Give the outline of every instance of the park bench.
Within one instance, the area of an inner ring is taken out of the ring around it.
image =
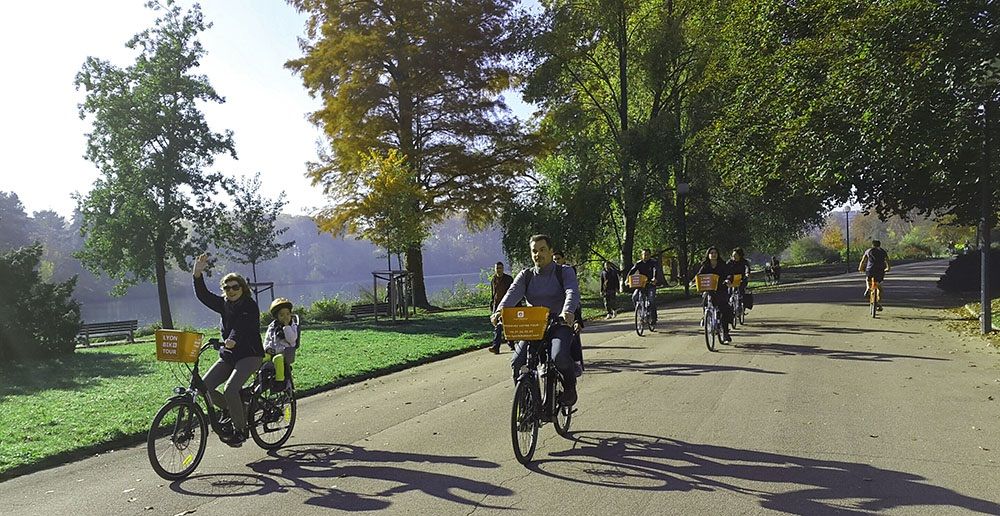
[[[91,337],[104,336],[127,335],[130,343],[134,342],[134,333],[138,327],[138,320],[128,320],[126,321],[117,321],[97,323],[86,323],[82,324],[79,332],[77,338],[89,346]]]
[[[353,318],[367,317],[374,316],[376,309],[379,314],[388,314],[389,310],[389,303],[379,303],[376,305],[369,303],[361,303],[352,305],[349,312],[349,316]]]

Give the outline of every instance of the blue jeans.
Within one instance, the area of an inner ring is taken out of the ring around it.
[[[566,326],[556,326],[550,331],[551,343],[551,355],[557,368],[563,377],[563,383],[567,388],[576,384],[576,377],[570,351],[574,337],[572,329]],[[514,378],[516,379],[521,367],[526,364],[527,345],[541,345],[541,341],[519,341],[516,345],[511,362]]]

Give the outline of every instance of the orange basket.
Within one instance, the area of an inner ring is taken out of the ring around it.
[[[743,276],[742,274],[734,274],[730,283],[731,287],[738,287],[741,285]]]
[[[699,274],[696,277],[697,292],[702,292],[713,291],[717,290],[719,277],[717,274]]]
[[[157,360],[161,361],[172,362],[193,363],[197,361],[199,351],[202,344],[202,334],[193,332],[165,329],[157,329],[155,335]]]
[[[501,315],[503,326],[504,339],[510,341],[524,340],[529,341],[543,340],[548,322],[549,311],[548,307],[515,307],[503,309]]]
[[[628,281],[629,287],[634,289],[646,287],[645,286],[648,280],[648,277],[642,274],[639,273],[628,276]]]

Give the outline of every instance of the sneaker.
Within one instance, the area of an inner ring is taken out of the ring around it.
[[[575,385],[570,386],[564,386],[565,390],[560,397],[559,400],[560,403],[565,406],[572,406],[577,402],[578,398]]]
[[[728,331],[723,332],[722,343],[725,344],[729,344],[733,341]]]
[[[224,436],[220,436],[221,441],[229,446],[236,448],[241,447],[246,440],[246,437],[243,431],[235,429],[233,429],[232,432]]]
[[[881,305],[877,305],[876,310],[880,312],[884,309],[883,308]]]
[[[495,354],[499,354],[500,350],[500,346],[499,343],[495,343],[488,348],[491,353]]]

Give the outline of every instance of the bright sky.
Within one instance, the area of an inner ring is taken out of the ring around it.
[[[143,0],[102,0],[98,2],[61,0],[43,5],[31,2],[6,2],[0,11],[0,69],[4,70],[0,88],[0,191],[15,191],[29,213],[50,208],[67,217],[74,208],[71,192],[88,192],[99,171],[83,156],[89,124],[79,119],[77,106],[85,96],[74,88],[73,79],[88,55],[106,59],[121,67],[133,63],[135,54],[123,45],[134,34],[150,26],[157,15],[143,6]],[[260,172],[265,192],[288,191],[288,212],[300,213],[323,203],[322,194],[304,178],[305,162],[316,158],[316,142],[322,133],[304,118],[317,105],[290,71],[283,68],[285,60],[299,56],[297,38],[303,31],[305,18],[281,0],[203,0],[203,14],[214,26],[199,37],[208,52],[200,68],[227,103],[203,107],[210,126],[214,131],[233,130],[239,160],[220,158],[214,168],[234,177]]]

